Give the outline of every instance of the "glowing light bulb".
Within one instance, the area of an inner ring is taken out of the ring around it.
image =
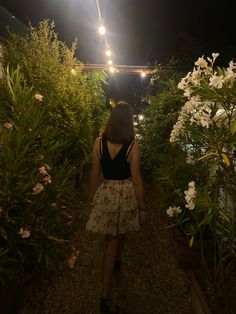
[[[109,69],[110,72],[113,73],[114,73],[115,70],[114,67],[111,66]]]
[[[106,55],[106,56],[110,57],[112,53],[111,52],[108,48],[105,53]]]
[[[142,78],[146,77],[146,73],[145,72],[141,72],[141,76]]]
[[[106,30],[104,26],[102,24],[100,27],[99,25],[98,31],[100,35],[104,35],[106,32]]]
[[[108,64],[111,65],[112,65],[113,61],[112,63],[112,60],[108,60]]]
[[[144,118],[144,115],[140,114],[139,116],[138,114],[138,118],[141,122]]]

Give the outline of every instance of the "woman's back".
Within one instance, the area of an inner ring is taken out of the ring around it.
[[[123,144],[116,144],[106,140],[105,138],[101,138],[100,143],[101,166],[104,178],[108,180],[123,180],[127,179],[131,177],[130,166],[128,159],[131,150],[133,145],[133,141]]]

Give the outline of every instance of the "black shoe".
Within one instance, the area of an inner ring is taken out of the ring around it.
[[[114,309],[111,305],[111,301],[110,300],[105,298],[101,298],[100,301],[100,313],[103,314],[117,314],[119,313],[119,309],[116,305]]]

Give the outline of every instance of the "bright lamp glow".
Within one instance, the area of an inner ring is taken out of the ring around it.
[[[111,52],[108,48],[105,53],[106,55],[106,56],[110,57],[112,53]]]
[[[145,72],[141,72],[141,76],[142,78],[146,77],[146,73]]]
[[[138,118],[141,122],[144,118],[144,115],[140,114],[139,116],[138,114]]]
[[[114,73],[115,70],[114,67],[111,66],[109,69],[110,72],[113,73]]]
[[[104,26],[102,24],[98,29],[99,34],[104,35],[106,32],[106,30]]]
[[[108,60],[108,64],[111,65],[112,65],[113,61],[112,63],[112,60]]]

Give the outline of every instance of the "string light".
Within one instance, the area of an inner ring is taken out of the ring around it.
[[[107,49],[105,53],[106,55],[106,56],[110,57],[112,53],[111,53],[110,49]]]
[[[112,54],[109,43],[108,42],[106,34],[107,33],[106,29],[104,25],[105,24],[103,19],[102,18],[99,2],[99,0],[94,0],[96,1],[97,13],[98,13],[99,25],[98,32],[99,34],[104,36],[106,50],[105,51],[105,55],[108,57],[107,62],[106,60],[108,66],[106,68],[105,64],[102,68],[103,70],[108,71],[108,69],[110,73],[119,72],[120,72],[121,69],[121,72],[126,73],[127,73],[127,69],[126,72],[124,71],[124,67],[126,66],[116,66],[116,68],[115,68],[112,66],[113,62],[110,58]],[[132,73],[137,74],[139,73],[142,78],[144,78],[152,71],[147,70],[143,71],[140,71],[140,67],[136,66],[127,66],[128,68],[132,68],[132,71],[130,70]],[[94,68],[92,67],[96,65],[90,65],[90,68]],[[87,68],[89,68],[89,65],[87,65]]]
[[[100,27],[99,25],[98,31],[100,35],[105,35],[106,31],[106,29],[102,24]]]
[[[109,69],[110,72],[113,73],[115,72],[114,66],[113,68],[112,65]]]

